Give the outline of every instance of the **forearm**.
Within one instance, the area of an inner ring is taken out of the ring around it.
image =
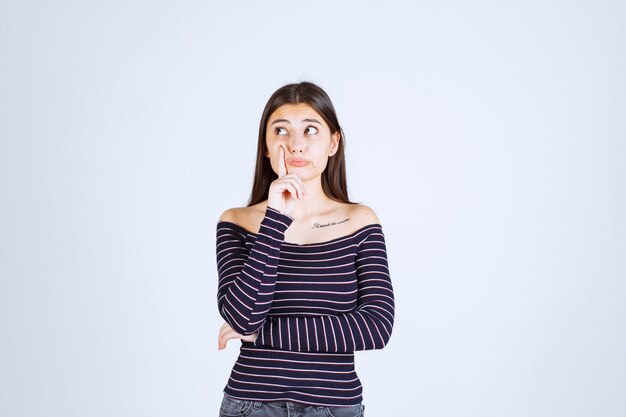
[[[255,342],[257,346],[264,345],[285,350],[319,352],[352,352],[362,350],[382,349],[390,339],[393,326],[393,319],[392,305],[387,304],[385,309],[372,306],[341,315],[332,315],[305,317],[279,316],[275,317],[268,317],[263,325],[259,330],[259,335]]]
[[[381,349],[388,343],[392,332],[395,313],[394,294],[388,268],[384,238],[382,231],[375,231],[359,244],[355,264],[358,285],[355,309],[342,314],[330,315],[295,316],[291,315],[268,316],[260,330],[255,345],[265,345],[280,349],[300,351],[351,352],[360,350]]]

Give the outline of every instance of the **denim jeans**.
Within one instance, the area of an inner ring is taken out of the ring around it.
[[[220,410],[220,417],[364,417],[364,412],[365,406],[361,403],[352,406],[342,407],[319,406],[296,403],[288,401],[274,401],[266,402],[235,399],[224,394]]]

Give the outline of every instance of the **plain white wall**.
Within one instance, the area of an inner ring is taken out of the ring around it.
[[[269,94],[285,83],[308,80],[319,83],[332,97],[346,134],[349,186],[353,199],[372,206],[383,222],[397,301],[397,320],[391,342],[384,350],[357,353],[357,370],[363,382],[367,416],[626,416],[626,5],[618,1],[318,1],[306,4],[288,1],[0,1],[0,415],[15,417],[58,416],[217,416],[223,389],[239,349],[236,341],[219,353],[215,339],[222,322],[216,309],[215,224],[224,208],[245,205],[250,190],[259,117]]]

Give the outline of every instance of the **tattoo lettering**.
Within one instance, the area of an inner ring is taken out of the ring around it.
[[[323,224],[318,223],[314,223],[313,228],[312,226],[313,229],[318,228],[322,228],[337,225],[345,222],[349,220],[349,218],[348,218],[341,221],[331,221],[327,223]]]

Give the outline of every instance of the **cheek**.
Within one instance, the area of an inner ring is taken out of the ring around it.
[[[268,152],[267,154],[272,161],[280,159],[279,158],[280,153],[279,149],[279,145],[276,145],[269,148],[268,147]]]
[[[277,170],[278,168],[278,163],[280,152],[279,153],[280,144],[278,143],[267,144],[267,150],[266,157],[269,161],[269,162],[272,167],[273,168]]]
[[[275,153],[276,155],[278,152],[278,146],[273,143],[266,143],[266,156],[273,157]]]
[[[316,154],[314,158],[312,158],[312,166],[314,167],[318,167],[321,169],[325,169],[328,163],[329,156],[328,153],[330,150],[330,148],[324,148],[319,150]]]
[[[276,140],[272,140],[272,141],[266,144],[266,146],[270,154],[273,155],[275,154],[278,155],[279,149],[282,144],[283,148],[285,147],[284,141]]]

